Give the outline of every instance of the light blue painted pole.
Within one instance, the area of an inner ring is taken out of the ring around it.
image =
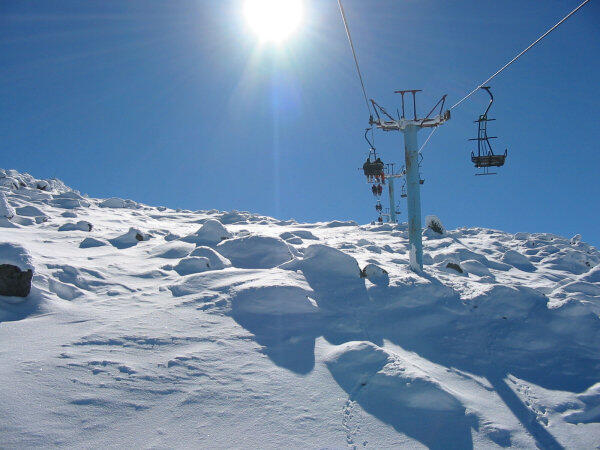
[[[409,125],[403,130],[405,145],[405,157],[408,219],[410,254],[410,265],[412,269],[418,272],[422,271],[423,265],[422,233],[421,224],[420,177],[418,163],[418,151],[417,134],[419,127],[415,125]]]
[[[396,223],[395,201],[394,194],[394,178],[389,178],[388,181],[389,202],[390,206],[389,205],[390,211],[390,220],[392,223]]]

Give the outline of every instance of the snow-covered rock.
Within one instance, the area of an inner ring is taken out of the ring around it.
[[[137,208],[138,204],[131,200],[123,199],[114,197],[104,200],[98,204],[99,206],[105,208]]]
[[[93,227],[93,226],[90,222],[84,221],[79,221],[76,223],[69,222],[62,225],[58,228],[58,231],[75,231],[75,230],[88,232],[92,231]]]
[[[208,220],[194,233],[181,238],[182,241],[192,243],[199,245],[205,245],[210,246],[215,245],[224,240],[231,238],[232,234],[224,227],[222,223],[214,219]]]
[[[433,215],[428,215],[425,220],[426,226],[426,228],[440,235],[444,235],[445,233],[445,228],[442,223],[440,219],[437,216]]]
[[[31,255],[27,249],[20,244],[8,242],[0,242],[0,264],[7,264],[15,266],[24,271],[28,270],[35,271]]]
[[[522,254],[514,250],[507,250],[502,257],[503,262],[525,272],[532,272],[536,270],[535,266]]]
[[[31,256],[25,248],[18,244],[5,242],[0,244],[0,292],[1,300],[10,303],[19,303],[30,294],[31,285],[34,269]]]
[[[181,259],[178,264],[172,268],[180,275],[188,275],[192,274],[206,271],[211,269],[210,262],[208,258],[202,257],[186,257],[188,258]]]
[[[34,206],[30,205],[25,206],[16,208],[16,213],[21,216],[29,217],[46,216],[46,214],[38,208]]]
[[[82,241],[79,245],[80,248],[90,248],[104,246],[109,244],[106,241],[90,237],[88,237],[83,240]]]
[[[232,265],[230,261],[226,258],[213,249],[209,247],[203,246],[198,246],[191,252],[189,256],[194,257],[204,257],[208,259],[210,268],[214,270],[218,270],[223,269]]]
[[[289,247],[282,239],[272,237],[251,235],[239,238],[225,240],[217,245],[216,250],[231,262],[235,267],[246,268],[261,268],[263,269],[272,268],[291,260],[292,256]]]
[[[362,273],[368,280],[374,284],[383,286],[387,286],[389,283],[389,276],[388,272],[377,265],[371,263],[363,268]]]
[[[6,219],[12,219],[15,215],[16,214],[15,210],[8,202],[3,192],[0,191],[0,217]]]
[[[158,245],[149,251],[149,256],[152,257],[172,259],[176,259],[183,258],[189,255],[195,247],[193,244],[191,244],[179,241],[171,241],[164,244]]]
[[[306,248],[301,265],[303,271],[307,271],[318,274],[322,277],[333,279],[346,279],[344,278],[356,279],[360,277],[361,272],[356,259],[349,255],[334,248],[321,244],[313,244]]]
[[[136,245],[142,241],[146,241],[150,239],[150,235],[142,232],[139,229],[131,227],[128,232],[115,238],[108,240],[115,247],[121,249],[128,248]]]

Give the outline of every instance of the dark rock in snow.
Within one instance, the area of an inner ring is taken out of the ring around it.
[[[459,264],[451,262],[449,262],[448,264],[447,262],[446,268],[449,268],[454,270],[458,272],[459,273],[463,273],[463,270]]]
[[[0,264],[0,295],[4,296],[21,297],[26,297],[29,295],[31,288],[31,283],[33,275],[33,271],[30,269],[23,271],[18,267],[10,264]]]

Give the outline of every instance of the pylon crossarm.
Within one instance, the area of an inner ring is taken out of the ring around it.
[[[384,131],[402,131],[411,126],[415,126],[421,128],[429,128],[438,126],[450,119],[450,112],[447,110],[442,114],[429,118],[415,120],[402,118],[398,120],[383,121],[380,117],[370,120],[370,124]]]

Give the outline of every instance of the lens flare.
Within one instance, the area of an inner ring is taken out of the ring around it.
[[[244,11],[246,19],[250,27],[259,37],[261,41],[282,42],[297,30],[302,20],[303,13],[303,9],[301,0],[246,0],[244,7]]]

